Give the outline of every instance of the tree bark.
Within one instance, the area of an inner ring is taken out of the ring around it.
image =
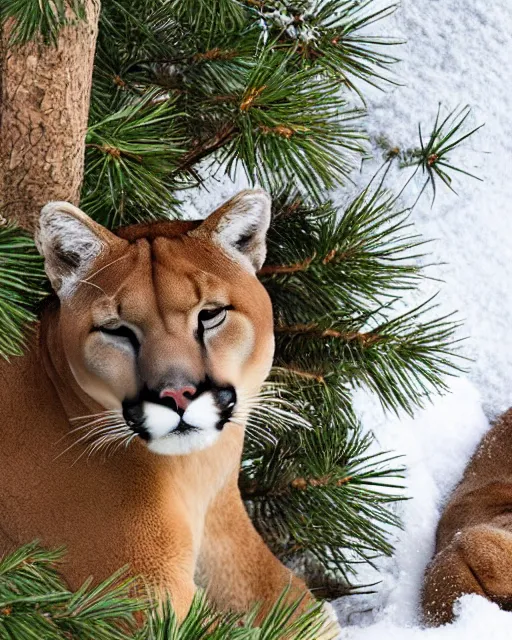
[[[67,200],[78,205],[83,173],[85,138],[89,109],[92,75],[100,5],[100,0],[85,0],[86,20],[64,27],[59,34],[57,46],[45,46],[39,42],[31,42],[21,47],[7,48],[9,25],[5,26],[1,35],[0,50],[0,212],[4,218],[16,221],[26,229],[33,230],[42,206],[50,200]]]

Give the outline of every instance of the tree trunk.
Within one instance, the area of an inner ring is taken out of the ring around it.
[[[92,74],[100,5],[100,0],[84,0],[87,19],[61,29],[56,46],[45,46],[37,42],[31,42],[21,47],[7,49],[9,26],[4,27],[0,43],[0,214],[10,220],[15,220],[26,229],[33,230],[42,206],[50,200],[67,200],[78,205],[83,175],[85,140],[89,108]]]

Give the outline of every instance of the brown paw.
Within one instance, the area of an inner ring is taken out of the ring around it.
[[[512,603],[512,534],[505,530],[489,526],[478,526],[469,529],[461,534],[459,546],[463,557],[476,581],[485,595],[502,606]]]
[[[449,546],[437,554],[427,571],[424,587],[422,604],[426,622],[433,625],[445,624],[453,619],[453,604],[462,594],[473,593],[481,595],[497,603],[504,608],[509,608],[512,604],[512,534],[505,530],[486,525],[481,525],[465,529],[456,535]]]

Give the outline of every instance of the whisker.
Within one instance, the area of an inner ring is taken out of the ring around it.
[[[112,456],[115,453],[124,446],[125,448],[126,449],[133,438],[132,436],[137,435],[132,433],[128,433],[123,436],[114,447],[112,452]]]
[[[80,444],[81,442],[89,440],[94,436],[98,435],[99,431],[97,430],[91,430],[73,442],[59,454],[53,459],[56,460],[76,446]]]
[[[130,444],[137,436],[137,435],[134,431],[133,433],[129,435],[126,441],[125,446],[127,449]]]
[[[107,433],[89,447],[88,459],[94,454],[98,453],[104,448],[104,457],[111,455],[121,447],[129,437],[136,435],[125,425],[115,433]]]
[[[274,384],[270,384],[256,393],[243,398],[230,420],[246,428],[246,436],[250,442],[263,441],[273,445],[277,442],[277,433],[298,428],[312,429],[312,427],[308,420],[297,414],[292,403],[282,396],[280,392],[285,390]]]
[[[122,413],[120,409],[115,409],[113,410],[105,410],[98,413],[74,417],[69,420],[72,421],[76,421],[88,418],[95,418],[99,416],[104,416],[112,414],[120,414]]]
[[[75,428],[67,432],[58,440],[56,444],[60,442],[65,438],[71,436],[76,433],[85,429],[89,429],[91,434],[100,428],[105,427],[115,426],[118,424],[124,424],[116,418],[115,422],[112,417],[108,419],[98,419]]]
[[[112,437],[104,436],[96,441],[88,447],[88,459],[93,455],[100,452],[102,448],[104,448],[107,443],[112,441]]]
[[[86,282],[94,277],[107,268],[111,266],[121,260],[125,259],[130,256],[128,255],[130,254],[125,254],[105,265],[87,277],[84,281],[85,282]]]
[[[89,282],[86,280],[79,279],[78,282],[81,283],[86,284],[95,288],[99,290],[107,297],[108,297],[108,294],[98,285],[91,282]]]
[[[87,460],[89,460],[93,454],[99,453],[106,443],[112,440],[112,437],[106,434],[87,446],[84,451],[81,455],[87,454]]]
[[[125,423],[115,416],[111,416],[110,420],[98,419],[90,423],[81,426],[70,432],[72,434],[77,431],[81,431],[85,428],[89,427],[89,430],[76,439],[67,447],[63,451],[57,455],[55,459],[57,459],[81,443],[87,442],[90,440],[95,440],[109,434],[113,436],[117,436],[124,430],[128,429]]]
[[[108,418],[99,418],[95,420],[79,426],[69,431],[66,435],[69,435],[88,428],[105,425],[116,424],[119,420],[119,424],[121,422],[118,417],[112,416]]]
[[[89,460],[92,454],[99,452],[106,442],[117,439],[119,437],[106,433],[94,442],[89,444],[82,452],[74,462],[75,465],[84,455],[88,453],[87,460]]]

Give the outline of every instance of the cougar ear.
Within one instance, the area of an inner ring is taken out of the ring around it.
[[[120,245],[124,242],[105,228],[94,221],[77,207],[67,202],[49,202],[41,211],[38,227],[36,231],[35,239],[38,250],[45,260],[45,270],[51,282],[53,289],[61,296],[70,295],[78,282],[89,270],[93,263],[99,255],[115,245]]]
[[[248,189],[241,192],[225,203],[211,214],[205,220],[197,229],[189,234],[193,236],[206,238],[218,245],[229,255],[240,263],[251,272],[258,271],[263,265],[266,255],[266,234],[270,224],[271,214],[271,198],[263,189]]]

